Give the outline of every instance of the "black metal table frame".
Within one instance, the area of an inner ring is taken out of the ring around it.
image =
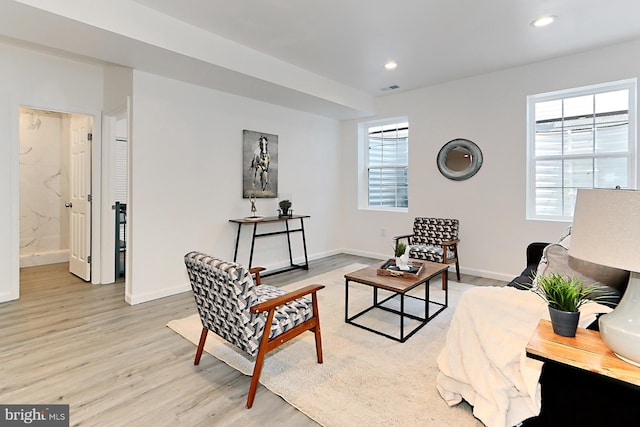
[[[234,222],[238,224],[238,228],[236,238],[233,261],[237,263],[237,256],[242,226],[244,224],[248,225],[253,224],[253,228],[248,269],[252,267],[253,258],[256,238],[259,238],[272,236],[286,234],[289,259],[289,266],[284,268],[268,271],[260,274],[263,277],[296,269],[303,269],[308,270],[308,259],[304,226],[304,218],[311,217],[307,215],[293,215],[289,217],[279,217],[265,218],[260,221],[230,220],[230,222]],[[293,262],[290,233],[301,232],[302,236],[303,247],[305,262],[304,264],[296,264]],[[275,231],[263,233],[257,233],[257,225],[260,223],[275,223],[278,222],[285,222],[285,230]],[[300,228],[289,229],[289,220],[300,219]]]
[[[429,300],[429,287],[432,276],[424,279],[402,292],[393,291],[377,286],[351,279],[345,279],[345,322],[393,340],[403,343],[407,340],[436,316],[448,307],[448,282],[445,288],[445,299],[444,303]],[[396,314],[400,316],[400,336],[396,337],[355,322],[353,321],[375,308],[381,309]],[[350,317],[348,316],[349,288],[349,281],[368,286],[373,287],[373,305]],[[421,317],[409,313],[405,313],[404,306],[404,298],[406,297],[425,302],[425,316]],[[420,323],[405,336],[404,333],[404,317],[420,321]],[[425,285],[425,299],[406,294],[416,288],[421,285]],[[400,295],[400,311],[383,305],[386,302]],[[393,293],[392,295],[378,302],[378,289]],[[441,306],[435,313],[429,316],[429,303]],[[441,273],[447,275],[447,269]]]

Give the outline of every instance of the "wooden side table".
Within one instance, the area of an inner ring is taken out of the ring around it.
[[[599,374],[629,384],[640,386],[640,367],[635,366],[620,359],[605,345],[600,336],[600,332],[579,328],[575,338],[564,337],[554,333],[550,322],[542,319],[526,347],[527,356],[543,361],[553,361]]]
[[[526,421],[524,426],[561,425],[629,425],[638,423],[638,415],[635,407],[640,399],[640,367],[625,362],[617,357],[602,341],[599,332],[579,328],[575,337],[570,338],[555,334],[549,321],[542,319],[526,347],[527,356],[545,362],[540,381],[542,388],[542,410],[540,416]]]

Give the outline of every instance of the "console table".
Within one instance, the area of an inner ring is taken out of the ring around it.
[[[565,337],[555,334],[549,321],[541,320],[526,348],[527,356],[545,362],[540,381],[542,388],[542,410],[539,416],[525,421],[524,426],[563,425],[630,425],[638,423],[635,407],[640,398],[640,367],[622,361],[605,345],[597,331],[579,328],[575,337]]]
[[[268,272],[261,273],[261,277],[301,268],[302,269],[308,270],[308,261],[305,232],[304,227],[304,219],[311,217],[308,215],[292,215],[284,217],[275,216],[271,217],[265,217],[257,220],[250,217],[237,219],[229,219],[230,222],[238,224],[233,260],[237,263],[237,256],[240,239],[241,230],[243,225],[253,225],[252,236],[248,268],[252,267],[255,243],[256,238],[260,238],[279,235],[286,235],[289,258],[289,266],[284,268]],[[291,233],[301,232],[305,260],[304,264],[294,264],[292,255],[291,242]],[[258,233],[258,224],[272,224],[274,223],[284,223],[285,229],[283,230]],[[300,228],[290,228],[289,221],[299,220]]]

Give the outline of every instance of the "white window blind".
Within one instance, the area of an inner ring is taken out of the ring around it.
[[[367,126],[367,145],[368,149],[367,162],[368,207],[391,207],[408,208],[408,139],[409,129],[408,122],[402,122],[388,124]]]
[[[121,203],[127,203],[128,164],[128,144],[126,138],[116,138],[115,143],[115,200]]]
[[[531,219],[548,219],[571,220],[578,188],[634,188],[635,167],[635,81],[609,84],[548,94],[528,96],[529,121],[528,140],[529,144],[528,203],[527,216]]]

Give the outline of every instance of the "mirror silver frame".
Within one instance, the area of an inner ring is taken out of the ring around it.
[[[481,167],[483,162],[483,158],[481,150],[476,144],[471,141],[466,139],[459,138],[447,142],[440,150],[437,157],[437,166],[442,175],[449,179],[459,181],[469,179],[477,173]],[[448,167],[446,164],[447,157],[450,152],[457,148],[461,148],[469,152],[471,156],[471,161],[468,167],[461,171],[456,171]]]

